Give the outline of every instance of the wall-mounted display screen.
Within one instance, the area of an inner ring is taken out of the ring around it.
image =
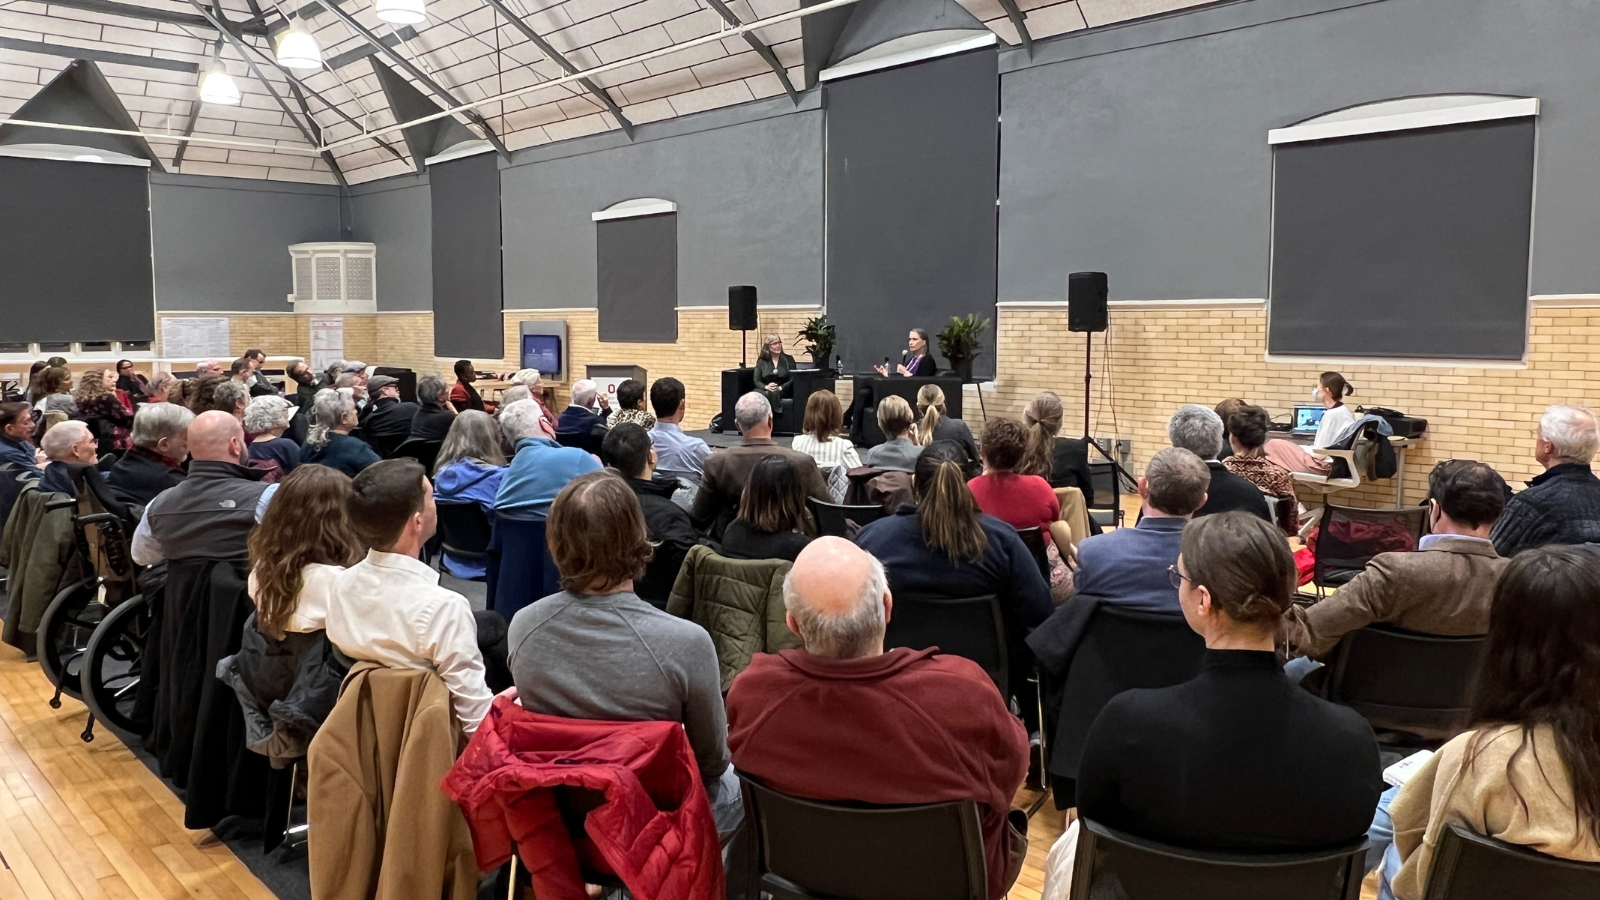
[[[521,366],[526,369],[535,369],[543,375],[556,375],[562,371],[562,339],[558,335],[523,334],[522,341]]]

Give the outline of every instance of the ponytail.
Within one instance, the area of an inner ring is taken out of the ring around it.
[[[1053,473],[1055,440],[1061,425],[1063,410],[1059,396],[1052,392],[1046,391],[1036,396],[1023,411],[1023,422],[1028,432],[1027,443],[1021,460],[1013,470],[1018,474],[1036,475],[1049,481]]]
[[[922,416],[918,430],[918,442],[925,447],[935,441],[934,432],[945,411],[945,398],[943,392],[937,385],[929,384],[920,389],[917,398],[917,405]]]
[[[942,550],[954,566],[965,560],[976,564],[983,560],[988,546],[988,538],[980,523],[977,503],[967,486],[965,476],[959,463],[949,456],[961,452],[959,447],[949,442],[936,442],[919,456],[915,476],[919,524],[922,537],[929,546]]]

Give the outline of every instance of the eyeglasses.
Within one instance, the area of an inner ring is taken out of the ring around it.
[[[1180,589],[1183,581],[1189,581],[1194,584],[1193,580],[1179,571],[1175,563],[1167,568],[1170,582],[1173,588]]]

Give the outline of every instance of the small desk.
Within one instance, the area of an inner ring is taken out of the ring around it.
[[[1394,508],[1399,509],[1405,507],[1404,490],[1405,486],[1407,449],[1422,438],[1410,438],[1391,436],[1388,440],[1396,455],[1396,494]],[[1315,438],[1315,434],[1299,434],[1291,432],[1269,433],[1269,437],[1280,436],[1286,439],[1309,448]]]

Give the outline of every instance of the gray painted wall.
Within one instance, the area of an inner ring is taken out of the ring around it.
[[[679,207],[679,305],[688,306],[725,305],[728,285],[755,284],[764,304],[820,303],[823,293],[823,116],[814,93],[797,110],[786,98],[639,129],[632,145],[613,135],[517,153],[511,167],[501,170],[505,308],[593,307],[597,304],[596,235],[591,214],[624,200],[649,196],[675,201]]]
[[[339,199],[337,187],[225,178],[151,173],[150,182],[156,306],[159,311],[193,310],[293,312],[285,297],[294,289],[287,247],[291,243],[339,240]]]
[[[1003,55],[999,299],[1005,302],[1064,298],[1068,272],[1107,270],[1113,299],[1247,298],[1267,295],[1271,204],[1271,158],[1266,131],[1344,107],[1401,96],[1463,92],[1531,96],[1541,98],[1531,283],[1532,293],[1576,293],[1600,291],[1600,258],[1591,245],[1600,228],[1600,172],[1592,165],[1600,134],[1600,56],[1592,51],[1595,5],[1587,0],[1506,0],[1490,4],[1453,0],[1250,0],[1145,22],[1098,30],[1039,44],[1032,65],[1020,51]]]
[[[432,291],[431,197],[426,174],[399,176],[352,187],[350,200],[353,222],[353,240],[377,244],[377,298],[379,311],[432,311]]]

